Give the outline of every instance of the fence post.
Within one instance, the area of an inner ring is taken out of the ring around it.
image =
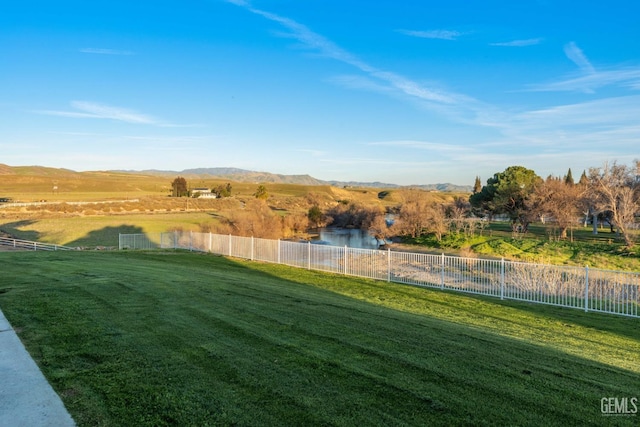
[[[344,261],[343,265],[344,269],[343,274],[346,276],[348,273],[348,247],[346,244],[344,247]]]
[[[211,253],[212,251],[212,234],[213,233],[209,232],[209,247],[208,252]]]
[[[500,287],[501,285],[500,292],[500,300],[504,300],[505,277],[505,263],[504,256],[501,260],[501,270]]]
[[[280,264],[281,264],[281,241],[282,240],[278,239],[277,246],[277,252],[278,250],[277,257],[277,263]]]
[[[390,248],[387,248],[387,281],[390,282],[391,282],[391,253]]]
[[[118,244],[119,250],[122,250],[122,233],[119,233]]]
[[[251,245],[250,256],[250,260],[253,261],[254,259],[254,238],[255,237],[251,236]]]
[[[228,248],[228,255],[231,256],[232,254],[232,236],[233,235],[229,234],[229,238],[228,243],[229,243]]]
[[[173,247],[174,245],[174,250],[178,249],[177,248],[177,243],[178,239],[177,234],[177,230],[174,230],[174,236],[173,241],[174,243]]]
[[[589,298],[588,300],[589,288],[589,269],[588,264],[585,268],[585,285],[584,306],[585,312],[588,312],[588,304]]]
[[[311,267],[311,242],[309,239],[308,243],[307,252],[308,261],[307,263],[307,267],[310,271]]]
[[[442,253],[441,258],[441,289],[444,289],[445,281],[445,255],[446,254]]]
[[[192,251],[193,245],[193,233],[191,230],[190,232],[189,247],[189,251]]]

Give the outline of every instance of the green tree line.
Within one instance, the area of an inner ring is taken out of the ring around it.
[[[311,197],[308,201],[308,214],[292,213],[277,216],[268,204],[269,194],[265,185],[258,185],[253,202],[245,204],[242,210],[223,221],[219,232],[267,238],[302,236],[311,228],[332,226],[367,230],[381,242],[395,236],[403,236],[416,239],[431,234],[440,242],[446,235],[453,233],[469,236],[482,232],[489,221],[499,217],[506,217],[510,222],[513,233],[526,233],[533,222],[548,223],[561,240],[568,238],[568,230],[579,222],[586,227],[590,221],[596,234],[598,224],[607,223],[628,248],[635,244],[640,208],[640,161],[635,161],[632,166],[612,162],[583,172],[578,181],[574,180],[571,169],[562,177],[549,176],[544,180],[532,170],[522,166],[511,166],[489,178],[484,186],[476,176],[473,193],[468,197],[460,196],[447,203],[435,202],[430,193],[416,189],[394,189],[394,197],[399,201],[396,207],[384,209],[380,206],[371,206],[345,201],[323,208]],[[174,195],[179,195],[184,188],[180,179],[174,182]],[[395,218],[392,225],[386,220],[389,213]],[[229,184],[226,194],[231,194]]]
[[[598,221],[608,222],[629,248],[634,245],[636,236],[633,230],[637,224],[636,217],[640,212],[640,161],[636,160],[632,167],[615,162],[606,163],[601,167],[595,167],[583,172],[578,182],[574,182],[571,170],[562,178],[550,176],[543,180],[534,171],[521,166],[512,166],[488,179],[486,184],[478,191],[476,185],[469,199],[472,215],[491,219],[497,215],[507,215],[515,232],[526,232],[531,222],[538,221],[552,220],[560,230],[560,237],[566,238],[569,227],[575,222],[576,218],[583,217],[585,225],[591,219],[596,234]]]

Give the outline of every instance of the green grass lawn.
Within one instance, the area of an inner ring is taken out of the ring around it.
[[[28,253],[1,253],[0,306],[80,426],[239,425],[545,425],[637,425],[640,416],[606,417],[601,414],[602,397],[640,397],[640,331],[638,320],[558,308],[483,298],[206,255],[177,252],[32,252]]]
[[[407,243],[429,248],[435,253],[442,251],[455,254],[462,250],[462,256],[468,256],[467,250],[480,257],[503,258],[529,262],[562,265],[575,265],[614,270],[636,271],[640,270],[640,244],[631,249],[626,247],[618,236],[607,228],[600,229],[597,235],[593,235],[591,227],[577,227],[571,231],[570,236],[567,240],[558,240],[552,225],[531,224],[526,234],[514,234],[509,223],[496,221],[488,224],[485,230],[470,237],[460,233],[449,233],[439,242],[432,234],[413,239],[407,239]]]
[[[133,213],[117,215],[45,218],[15,221],[0,219],[0,229],[20,239],[77,247],[87,247],[106,246],[117,247],[119,233],[129,234],[165,232],[177,227],[186,230],[199,231],[200,224],[212,223],[212,217],[211,213],[201,212],[174,212],[153,214],[139,213]]]

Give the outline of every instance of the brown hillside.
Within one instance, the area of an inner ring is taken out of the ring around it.
[[[13,171],[11,167],[7,165],[3,164],[0,164],[0,175],[6,175],[13,174]]]

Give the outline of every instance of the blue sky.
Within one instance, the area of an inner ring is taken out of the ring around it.
[[[486,179],[510,166],[522,164],[542,176],[565,174],[570,167],[576,179],[583,170],[613,160],[629,164],[640,155],[640,7],[636,1],[416,1],[378,0],[374,2],[323,0],[45,1],[23,0],[2,4],[0,14],[0,164],[63,167],[79,171],[117,169],[181,169],[201,167],[233,167],[284,174],[308,174],[321,179],[389,182],[408,185],[447,182],[472,185],[476,175]]]

